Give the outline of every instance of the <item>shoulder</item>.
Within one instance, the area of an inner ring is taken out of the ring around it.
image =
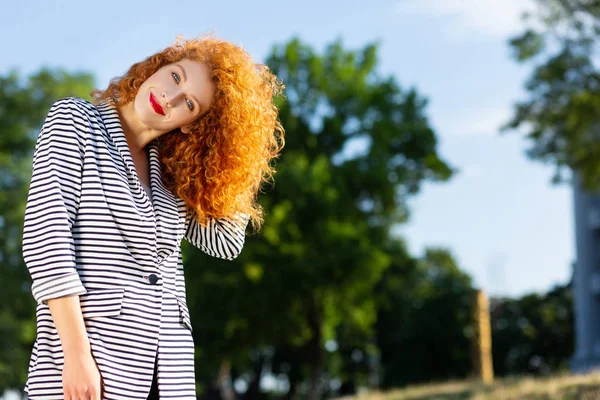
[[[48,140],[77,141],[81,147],[85,141],[94,117],[94,105],[83,99],[76,97],[66,97],[58,100],[52,104],[38,136],[38,141]]]
[[[52,127],[55,124],[70,125],[80,131],[90,130],[92,126],[96,123],[99,117],[97,107],[87,100],[77,97],[64,97],[54,102],[51,106],[43,126],[42,130]]]
[[[90,102],[84,99],[77,97],[65,97],[58,100],[53,103],[50,109],[50,114],[58,112],[64,114],[69,114],[73,116],[90,116],[94,115],[95,106]]]

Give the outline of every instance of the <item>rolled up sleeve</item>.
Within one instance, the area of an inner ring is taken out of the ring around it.
[[[245,240],[245,232],[250,218],[249,214],[237,213],[231,218],[227,218],[217,219],[211,218],[205,226],[200,225],[197,220],[195,212],[188,213],[186,232],[184,238],[189,242],[207,254],[211,256],[228,260],[233,260],[240,254],[243,248]]]

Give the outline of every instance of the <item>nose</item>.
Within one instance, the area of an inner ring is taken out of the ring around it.
[[[167,105],[171,107],[175,106],[184,97],[182,91],[178,89],[171,91],[163,91],[162,96],[166,102]]]

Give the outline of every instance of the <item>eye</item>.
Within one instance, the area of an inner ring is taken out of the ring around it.
[[[174,73],[173,71],[172,76],[177,84],[179,84],[180,80],[180,79],[179,75],[175,72]]]
[[[188,99],[186,99],[187,104],[189,109],[192,110],[194,109],[194,105],[193,102]]]

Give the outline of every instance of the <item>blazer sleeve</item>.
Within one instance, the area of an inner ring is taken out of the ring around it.
[[[215,257],[229,260],[233,260],[241,253],[245,240],[245,232],[249,219],[249,215],[238,213],[232,218],[215,219],[211,218],[206,226],[201,226],[197,221],[195,212],[188,213],[188,223],[184,237],[189,242],[209,255]]]
[[[73,98],[64,98],[53,104],[37,138],[33,158],[32,176],[26,204],[22,243],[23,258],[33,281],[31,290],[36,302],[46,304],[49,299],[73,295],[85,294],[86,290],[81,281],[76,268],[74,243],[72,228],[78,207],[81,190],[81,181],[85,151],[85,132],[90,129],[84,114]]]

